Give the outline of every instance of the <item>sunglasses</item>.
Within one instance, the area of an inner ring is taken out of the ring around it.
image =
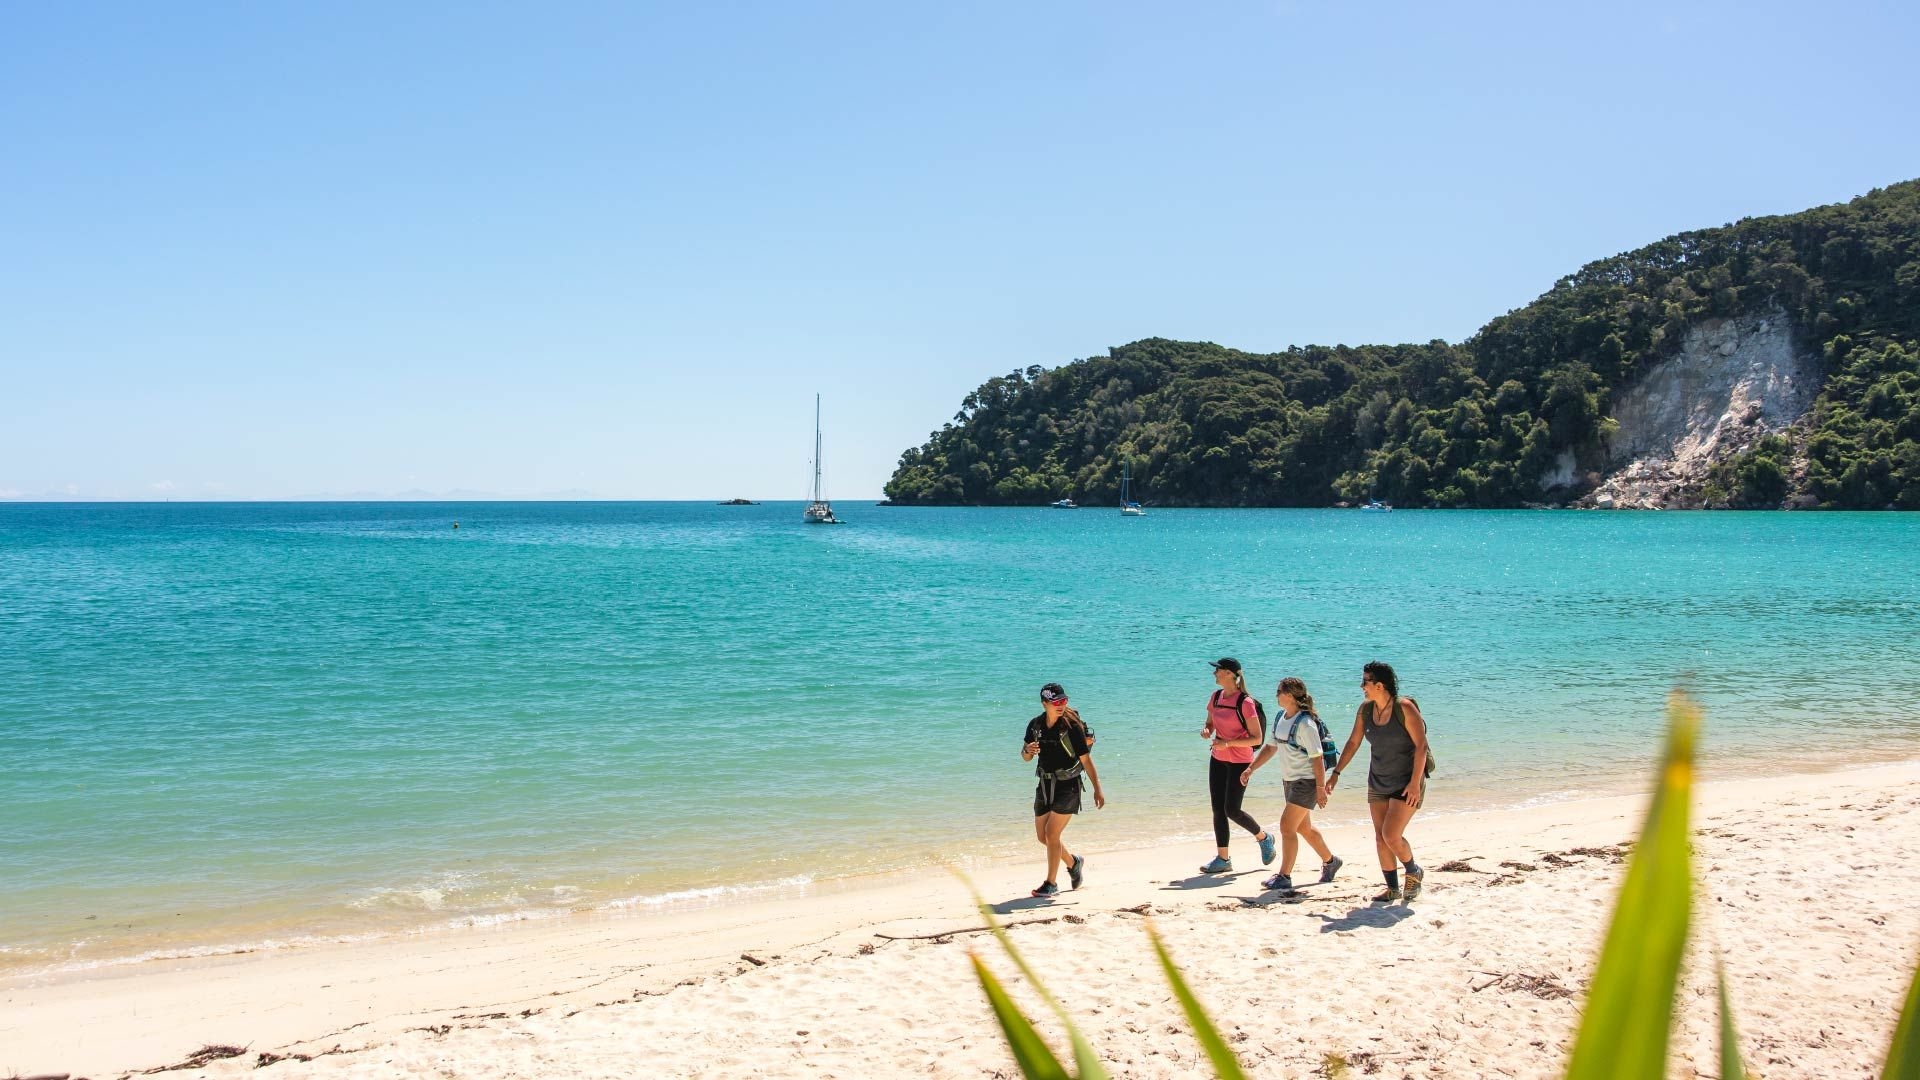
[[[1064,706],[1069,699],[1065,696],[1050,698],[1042,698],[1043,704],[1048,705],[1060,705]]]

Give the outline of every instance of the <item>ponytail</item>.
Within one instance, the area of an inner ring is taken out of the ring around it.
[[[1299,704],[1302,711],[1318,719],[1312,696],[1308,691],[1303,680],[1297,677],[1286,677],[1278,684],[1277,693],[1291,694]]]
[[[1076,709],[1069,705],[1062,708],[1062,718],[1085,736],[1087,728]]]

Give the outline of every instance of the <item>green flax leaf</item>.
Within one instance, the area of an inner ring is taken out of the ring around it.
[[[1016,1061],[1027,1080],[1072,1080],[1032,1025],[1019,1011],[1000,983],[976,956],[970,954],[970,959],[992,1009],[1003,1030]]]
[[[1569,1080],[1616,1080],[1623,1077],[1659,1080],[1666,1075],[1665,1065],[1678,976],[1688,932],[1691,891],[1689,824],[1692,771],[1701,713],[1690,697],[1677,690],[1669,698],[1667,744],[1647,820],[1629,862],[1627,873],[1594,977],[1566,1075]]]
[[[968,888],[980,913],[1005,952],[1060,1020],[1068,1034],[1080,1080],[1109,1080],[1109,1076],[1093,1051],[1065,1010],[1021,954],[997,918],[991,906],[985,902],[969,878],[954,870]]]
[[[1887,1056],[1882,1076],[1884,1080],[1920,1080],[1920,971],[1916,971],[1914,979],[1909,988],[1903,1009],[1897,1024]]]
[[[1222,1080],[1245,1080],[1245,1075],[1236,1057],[1207,1015],[1203,1007],[1185,981],[1167,951],[1154,926],[1149,922],[1147,930],[1164,972],[1202,1047],[1213,1064],[1216,1076]]]
[[[1739,1054],[1738,1039],[1729,999],[1723,962],[1716,960],[1716,974],[1719,1000],[1720,1080],[1747,1080],[1747,1074]]]

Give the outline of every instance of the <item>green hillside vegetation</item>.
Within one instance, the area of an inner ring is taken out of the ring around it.
[[[1122,463],[1130,458],[1141,495],[1160,506],[1320,506],[1375,496],[1404,506],[1516,507],[1548,499],[1541,478],[1568,452],[1588,485],[1605,466],[1611,394],[1676,349],[1688,327],[1705,318],[1747,315],[1786,316],[1800,345],[1823,359],[1826,382],[1811,412],[1796,428],[1716,467],[1706,487],[1709,506],[1776,507],[1789,498],[1824,508],[1920,508],[1920,181],[1908,181],[1841,204],[1686,233],[1580,268],[1529,305],[1492,320],[1467,342],[1380,346],[1310,346],[1257,355],[1211,344],[1148,339],[1049,370],[1036,366],[991,379],[967,396],[954,420],[904,456],[884,491],[900,504],[1037,504],[1067,496],[1091,504],[1117,502]]]

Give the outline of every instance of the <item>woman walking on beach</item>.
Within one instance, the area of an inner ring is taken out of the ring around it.
[[[1319,884],[1331,883],[1344,863],[1331,850],[1311,820],[1312,809],[1325,806],[1330,789],[1322,749],[1322,724],[1303,679],[1288,677],[1279,682],[1277,700],[1282,714],[1275,724],[1275,734],[1241,775],[1241,785],[1247,785],[1255,772],[1278,755],[1285,800],[1281,825],[1280,871],[1263,883],[1265,888],[1293,891],[1291,873],[1303,838],[1322,859]]]
[[[1091,734],[1076,710],[1069,707],[1065,690],[1057,683],[1048,683],[1039,691],[1044,711],[1027,724],[1021,754],[1023,762],[1039,758],[1036,768],[1038,779],[1034,803],[1036,839],[1047,848],[1047,877],[1032,893],[1036,897],[1051,897],[1058,894],[1057,876],[1060,865],[1065,864],[1074,890],[1083,884],[1085,857],[1068,853],[1062,834],[1082,807],[1082,773],[1092,782],[1095,808],[1104,807],[1104,796],[1091,756]]]
[[[1246,790],[1241,775],[1254,757],[1254,748],[1262,743],[1263,731],[1257,703],[1246,690],[1240,663],[1231,657],[1211,662],[1218,687],[1209,698],[1207,718],[1201,734],[1211,742],[1209,782],[1217,857],[1200,868],[1203,874],[1229,873],[1233,870],[1229,852],[1229,819],[1254,835],[1260,846],[1263,865],[1270,864],[1275,856],[1275,839],[1241,808]]]
[[[1414,699],[1398,696],[1397,677],[1389,664],[1376,661],[1364,665],[1362,686],[1366,699],[1357,711],[1354,729],[1329,780],[1329,793],[1356,752],[1363,737],[1371,746],[1367,796],[1378,856],[1387,889],[1373,898],[1375,902],[1391,902],[1403,898],[1398,867],[1403,863],[1406,876],[1404,899],[1414,900],[1422,890],[1424,875],[1405,836],[1405,829],[1422,802],[1429,751],[1424,720]]]

